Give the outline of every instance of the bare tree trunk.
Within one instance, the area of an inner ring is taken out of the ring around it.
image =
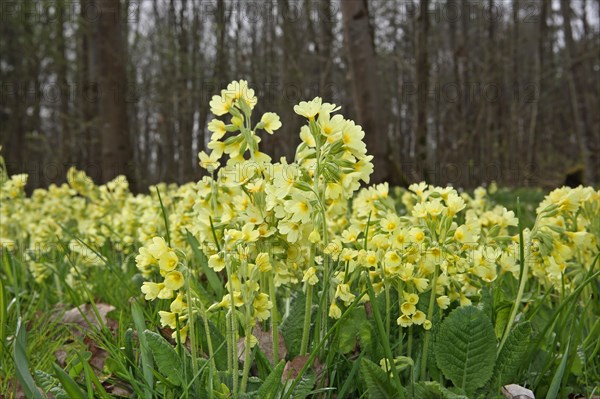
[[[129,137],[126,100],[125,96],[126,84],[126,73],[124,55],[124,46],[121,28],[122,20],[120,0],[102,0],[97,3],[99,15],[96,21],[100,96],[99,101],[99,116],[102,141],[102,181],[108,181],[121,174],[125,175],[135,188],[134,174],[131,163],[132,157],[132,149]]]
[[[428,129],[427,129],[429,82],[429,74],[430,66],[428,54],[429,18],[428,7],[429,9],[429,0],[420,0],[415,51],[416,55],[416,66],[415,77],[417,89],[416,104],[416,114],[415,129],[417,149],[417,165],[421,179],[426,180],[433,176],[428,176],[429,168],[429,159],[427,137]]]
[[[598,177],[600,166],[599,159],[600,155],[600,139],[597,132],[594,132],[587,123],[587,110],[585,106],[585,98],[582,96],[586,89],[580,86],[578,76],[580,62],[575,62],[576,55],[575,44],[571,24],[571,15],[570,2],[567,0],[560,1],[565,39],[565,56],[567,76],[571,99],[571,104],[574,118],[575,128],[577,132],[584,169],[584,182],[591,185],[598,182]]]
[[[382,111],[378,104],[380,93],[377,83],[377,67],[375,55],[374,41],[369,19],[367,0],[346,0],[341,2],[343,18],[344,38],[350,70],[351,82],[358,122],[362,125],[365,132],[365,140],[369,153],[373,156],[374,172],[371,180],[376,183],[384,181],[388,177],[387,162],[387,145],[386,140],[387,136],[380,125],[378,113]]]
[[[333,29],[333,17],[331,7],[331,0],[321,0],[319,4],[320,8],[319,10],[320,32],[319,55],[320,60],[319,64],[320,74],[320,83],[319,87],[325,100],[329,101],[333,101],[333,83],[332,78],[333,60],[333,56],[332,52],[334,40]]]

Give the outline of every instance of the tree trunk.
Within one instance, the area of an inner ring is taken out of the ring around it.
[[[571,15],[570,2],[567,0],[561,0],[560,3],[563,20],[565,39],[565,60],[567,77],[569,84],[569,88],[575,128],[577,132],[584,170],[584,182],[589,185],[597,184],[600,165],[599,161],[600,153],[600,138],[598,132],[594,132],[587,122],[587,110],[585,106],[584,92],[588,88],[580,87],[579,72],[581,62],[576,61],[576,52],[571,23]]]
[[[429,168],[427,134],[428,101],[429,87],[429,71],[430,67],[428,55],[429,15],[428,11],[429,5],[429,0],[420,0],[416,41],[415,51],[416,65],[415,75],[417,89],[416,102],[416,112],[415,129],[417,149],[417,168],[420,178],[426,180],[433,176],[428,176]]]
[[[367,0],[346,0],[341,2],[343,21],[344,37],[351,79],[351,84],[358,122],[363,128],[365,132],[365,140],[369,154],[373,155],[374,172],[370,180],[374,183],[385,181],[387,177],[387,145],[386,140],[387,136],[379,122],[381,109],[379,105],[379,92],[377,82],[377,67],[373,36],[369,18]]]

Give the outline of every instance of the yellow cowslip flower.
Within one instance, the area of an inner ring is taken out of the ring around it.
[[[139,252],[135,259],[137,268],[143,272],[147,271],[149,266],[156,263],[156,260],[149,252],[148,248],[144,247],[140,247],[138,252]]]
[[[419,228],[411,228],[409,232],[409,234],[412,240],[412,242],[419,244],[423,242],[425,238],[425,234],[423,230]]]
[[[446,200],[446,203],[448,211],[449,216],[452,216],[463,210],[466,206],[466,204],[463,198],[459,196],[455,193],[451,193]]]
[[[187,309],[187,305],[184,301],[184,295],[181,293],[179,293],[176,298],[170,305],[170,311],[174,313],[178,313],[181,314],[185,308],[186,309]]]
[[[329,317],[335,319],[339,319],[341,316],[341,310],[337,305],[335,302],[332,302],[329,308],[329,312],[328,313]]]
[[[270,262],[269,255],[268,253],[261,252],[256,256],[255,263],[259,271],[263,273],[267,272],[272,270],[272,266]]]
[[[293,243],[297,242],[299,237],[300,231],[300,224],[292,222],[288,220],[283,220],[278,223],[278,227],[281,234],[287,235],[287,240],[289,243]]]
[[[319,243],[321,241],[321,237],[318,231],[319,230],[314,229],[309,235],[308,240],[313,244]]]
[[[303,116],[310,120],[314,120],[314,117],[320,112],[322,104],[322,98],[316,97],[311,101],[303,101],[298,104],[294,106],[294,112],[299,115]]]
[[[182,343],[184,343],[186,341],[188,332],[189,330],[189,324],[184,325],[179,331],[179,335]],[[177,338],[177,331],[174,331],[171,336],[173,338],[172,339],[176,340]]]
[[[152,245],[151,243],[148,247],[148,252],[149,252],[151,256],[158,260],[163,254],[169,250],[168,246],[164,239],[161,237],[154,237],[152,240]]]
[[[199,164],[201,168],[205,169],[210,172],[216,171],[220,165],[219,158],[222,155],[215,151],[211,152],[209,156],[206,152],[202,151],[198,154],[199,160]]]
[[[399,268],[398,273],[399,277],[402,281],[406,282],[412,279],[413,277],[414,269],[414,265],[411,263],[405,263]]]
[[[347,243],[355,243],[358,239],[358,235],[362,232],[358,228],[354,226],[350,226],[350,227],[342,232],[342,242]]]
[[[298,193],[293,193],[291,200],[286,200],[284,205],[285,211],[289,214],[289,218],[291,222],[303,223],[309,223],[312,217],[312,210],[313,208],[308,198]]]
[[[211,155],[215,154],[214,155],[214,157],[219,158],[222,156],[226,149],[227,148],[225,143],[220,141],[212,140],[214,141],[210,141],[207,145],[207,148],[211,149]]]
[[[267,133],[272,134],[282,126],[279,116],[276,113],[268,112],[262,116],[261,121],[262,127]]]
[[[379,363],[382,370],[386,372],[387,373],[391,374],[392,367],[390,362],[389,359],[385,358],[382,358]]]
[[[269,300],[269,296],[264,293],[259,293],[253,301],[254,315],[258,320],[263,321],[269,318],[270,314],[270,310],[273,306],[272,302]]]
[[[443,310],[447,309],[450,304],[450,300],[448,296],[444,295],[437,297],[436,300],[437,305]]]
[[[402,327],[407,328],[405,327],[410,327],[413,323],[413,322],[410,316],[405,314],[404,314],[397,318],[397,324]]]
[[[423,324],[423,328],[426,330],[430,330],[432,327],[432,322],[429,320],[425,320]]]
[[[365,134],[360,125],[356,125],[352,120],[348,120],[344,126],[341,139],[345,146],[357,157],[366,154],[366,145],[363,140]]]
[[[170,271],[165,277],[164,283],[166,288],[174,291],[179,289],[180,288],[184,285],[185,281],[184,277],[182,273],[178,271]]]
[[[384,264],[388,267],[397,267],[401,265],[402,259],[401,258],[396,251],[387,251],[384,257]]]
[[[250,223],[247,223],[242,227],[240,239],[246,243],[251,243],[257,241],[260,234],[258,230],[254,229],[254,225]]]
[[[372,267],[376,267],[378,263],[378,259],[377,255],[375,251],[370,250],[369,249],[364,256],[364,262],[366,266],[370,268]]]
[[[313,286],[317,284],[319,280],[316,274],[316,268],[314,267],[309,267],[304,273],[302,281],[307,283]]]
[[[311,133],[309,127],[305,125],[304,127],[303,125],[300,131],[300,138],[303,143],[310,148],[314,148],[316,146],[316,142],[314,137]]]
[[[240,80],[229,83],[226,89],[221,91],[222,97],[229,101],[235,102],[233,101],[243,102],[251,111],[257,103],[257,99],[255,93],[253,89],[249,88],[248,82],[245,80]]]
[[[348,284],[339,284],[336,289],[336,291],[335,296],[343,301],[347,304],[351,303],[355,298],[355,295],[351,293],[350,288]]]
[[[209,103],[210,107],[212,113],[217,116],[221,116],[226,114],[230,112],[232,105],[232,98],[227,98],[222,95],[214,95]]]
[[[227,133],[226,126],[224,122],[218,119],[212,119],[208,124],[208,130],[213,133],[211,136],[211,141],[214,141],[219,140]]]
[[[459,299],[460,306],[470,306],[472,303],[470,299],[463,294],[460,295],[460,301]]]
[[[427,215],[427,209],[424,203],[418,203],[413,206],[413,207],[411,212],[413,217],[422,219],[426,217]]]
[[[401,312],[406,315],[412,315],[416,312],[416,308],[415,305],[408,302],[403,302],[401,305]]]
[[[223,296],[222,300],[218,303],[211,305],[208,310],[213,310],[219,308],[224,308],[228,309],[231,305],[231,294],[227,294]],[[234,306],[236,307],[240,307],[244,305],[244,301],[242,297],[241,292],[237,291],[234,291]]]
[[[160,322],[163,327],[168,326],[174,330],[177,326],[176,313],[164,311],[159,311],[160,321]]]
[[[143,282],[141,289],[141,293],[145,294],[145,299],[148,300],[153,300],[159,297],[160,292],[165,288],[165,285],[162,283],[147,282]]]
[[[411,321],[412,319],[413,324],[417,325],[421,325],[425,322],[426,318],[426,315],[421,311],[416,311],[412,316]]]
[[[405,301],[413,305],[416,305],[419,301],[419,297],[417,294],[413,293],[403,292],[403,294]]]
[[[225,261],[221,254],[217,253],[210,256],[208,260],[208,266],[216,272],[219,272],[225,268]]]
[[[396,214],[392,213],[388,213],[385,218],[382,219],[379,223],[383,231],[387,232],[388,233],[392,233],[397,229],[400,224],[400,220],[398,216]]]
[[[175,252],[171,250],[168,250],[161,255],[159,259],[159,266],[161,271],[166,272],[170,272],[176,268],[178,262],[178,258]]]
[[[429,284],[429,280],[426,278],[413,278],[412,281],[419,292],[424,292],[427,288]]]

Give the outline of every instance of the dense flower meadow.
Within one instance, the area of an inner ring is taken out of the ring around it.
[[[564,358],[577,351],[581,369],[599,351],[585,339],[599,330],[597,307],[589,311],[584,298],[598,298],[597,261],[600,243],[600,192],[591,187],[559,188],[549,193],[535,210],[535,223],[528,229],[519,224],[518,209],[509,210],[490,199],[495,187],[479,188],[471,193],[419,183],[404,189],[368,184],[373,168],[361,127],[339,113],[340,108],[319,98],[298,104],[293,110],[305,120],[294,160],[274,160],[260,150],[261,134],[274,134],[283,125],[276,113],[252,116],[258,98],[244,80],[232,83],[209,102],[215,118],[207,125],[213,136],[198,160],[206,175],[201,181],[180,186],[162,184],[148,188],[150,193],[132,195],[123,176],[99,187],[82,171],[70,169],[67,184],[37,190],[25,196],[26,175],[3,176],[0,185],[1,210],[0,244],[5,253],[18,254],[38,284],[46,284],[56,277],[56,264],[67,258],[71,266],[65,282],[74,290],[87,289],[95,283],[87,277],[98,268],[106,269],[107,251],[119,252],[123,269],[137,267],[139,291],[145,300],[156,304],[157,327],[168,331],[179,352],[189,353],[192,376],[178,385],[171,378],[155,381],[151,391],[164,398],[189,393],[190,397],[289,397],[304,386],[306,395],[335,395],[336,388],[352,398],[366,391],[370,397],[495,397],[503,384],[554,381]],[[586,319],[574,352],[556,339],[556,319],[569,324],[565,308]],[[543,341],[549,356],[559,347],[558,365],[532,377],[526,372]],[[295,357],[304,359],[293,375],[287,377],[282,367]],[[338,370],[332,364],[335,355],[353,361]],[[259,370],[260,353],[268,353],[267,372]],[[294,340],[281,334],[297,324]],[[358,374],[360,383],[343,383]],[[535,323],[542,312],[547,324]],[[557,383],[568,380],[564,370]],[[155,354],[155,363],[167,361]],[[575,386],[583,385],[575,373]]]

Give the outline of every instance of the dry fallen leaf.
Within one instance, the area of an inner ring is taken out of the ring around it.
[[[96,306],[100,322],[91,304],[85,304],[71,309],[65,312],[60,321],[65,324],[75,324],[82,328],[84,331],[99,328],[101,320],[103,325],[107,325],[107,314],[115,309],[115,307],[111,305],[101,303],[97,303]]]
[[[261,325],[257,324],[253,330],[253,334],[257,339],[259,348],[271,363],[273,363],[273,343],[271,331],[263,331]],[[284,359],[287,354],[287,349],[282,335],[279,331],[278,349],[279,351],[278,355],[279,359]],[[244,361],[245,347],[243,337],[237,342],[238,348],[239,359],[242,363]]]
[[[532,391],[516,384],[511,384],[502,387],[502,393],[506,398],[511,399],[536,399]]]

